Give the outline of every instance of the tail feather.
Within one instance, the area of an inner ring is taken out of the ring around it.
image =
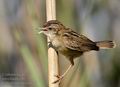
[[[115,42],[111,41],[98,41],[97,43],[96,41],[96,45],[101,49],[104,49],[115,48],[116,45]]]

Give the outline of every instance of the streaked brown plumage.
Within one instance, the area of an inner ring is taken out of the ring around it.
[[[115,43],[112,41],[104,41],[94,42],[83,35],[77,33],[71,29],[70,28],[66,28],[62,23],[56,20],[51,20],[47,22],[43,25],[43,29],[42,32],[49,37],[50,40],[52,44],[57,51],[63,55],[69,60],[71,64],[64,74],[60,76],[55,76],[58,77],[58,80],[53,83],[60,82],[61,80],[66,74],[74,64],[74,58],[81,56],[84,52],[87,52],[92,50],[99,51],[99,49],[104,48],[111,48],[115,47]]]

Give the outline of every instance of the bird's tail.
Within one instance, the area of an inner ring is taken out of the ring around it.
[[[101,49],[104,49],[115,48],[116,46],[115,42],[111,41],[98,41],[97,43],[96,41],[96,45]]]

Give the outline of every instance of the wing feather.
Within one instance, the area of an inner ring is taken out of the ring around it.
[[[96,45],[95,44],[95,43],[86,37],[82,35],[80,35],[73,31],[69,31],[71,32],[65,32],[63,35],[63,39],[62,37],[64,45],[68,48],[74,50],[80,51],[84,51],[91,50],[90,48]]]

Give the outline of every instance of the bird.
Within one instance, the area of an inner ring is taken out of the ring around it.
[[[52,83],[56,83],[59,82],[59,84],[64,77],[70,70],[74,64],[74,59],[79,57],[84,54],[82,53],[88,52],[93,50],[95,51],[99,51],[100,49],[104,49],[115,48],[116,45],[114,41],[110,40],[98,41],[93,41],[88,38],[85,36],[76,32],[70,28],[67,27],[63,25],[60,21],[56,20],[51,20],[44,23],[44,24],[39,33],[39,34],[42,33],[46,35],[49,39],[52,45],[56,51],[64,56],[69,60],[70,64],[66,71],[60,76],[59,75],[55,75],[58,79]]]

